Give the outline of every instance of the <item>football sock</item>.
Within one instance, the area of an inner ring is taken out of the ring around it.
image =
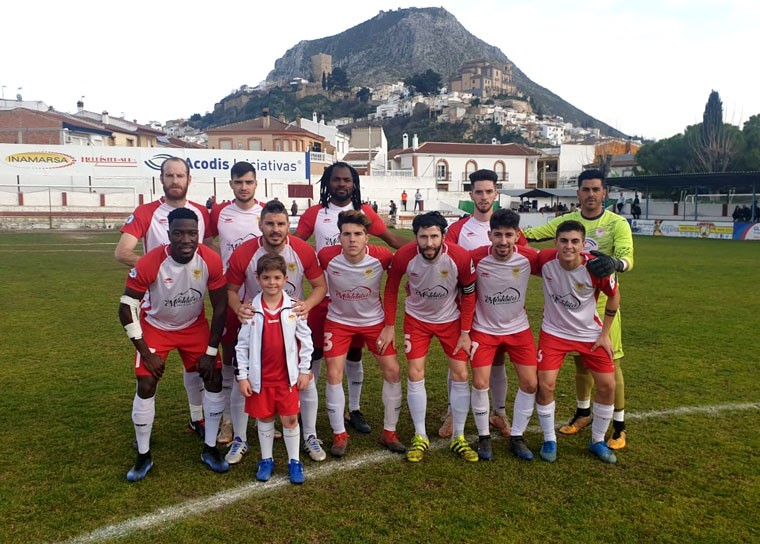
[[[300,434],[300,428],[297,424],[294,428],[287,428],[283,426],[282,434],[289,460],[299,461]]]
[[[225,405],[224,410],[223,419],[228,421],[231,420],[231,394],[233,386],[236,386],[235,379],[235,371],[233,365],[222,365],[222,391],[224,398]]]
[[[407,381],[407,400],[408,406],[415,430],[415,434],[420,435],[427,440],[426,426],[425,423],[427,399],[425,384],[425,379],[415,382]]]
[[[345,432],[345,422],[344,418],[345,400],[345,395],[342,383],[336,384],[326,384],[326,405],[330,424],[334,434],[339,434]]]
[[[536,410],[543,433],[544,437],[544,441],[552,441],[556,442],[555,421],[555,400],[546,405],[536,404]]]
[[[224,392],[211,392],[207,390],[204,393],[205,425],[205,444],[211,447],[216,447],[216,441],[222,416],[224,411]]]
[[[349,398],[349,411],[359,410],[363,383],[364,373],[363,364],[362,360],[356,361],[346,360],[345,369],[345,373],[347,377]]]
[[[576,404],[578,411],[584,410],[588,410],[588,413],[586,415],[590,414],[591,403],[591,399],[580,400],[582,399],[576,399]]]
[[[233,433],[235,437],[239,437],[243,442],[247,442],[247,429],[249,416],[245,411],[246,398],[241,393],[238,386],[236,384],[232,389],[230,397],[230,404],[231,418],[233,426]]]
[[[592,443],[603,441],[613,415],[614,405],[601,404],[594,401],[594,417],[592,423]]]
[[[183,380],[188,399],[191,419],[193,421],[198,421],[203,419],[203,395],[204,387],[203,380],[197,372],[191,372],[183,371]]]
[[[625,422],[624,420],[625,410],[613,411],[613,438],[619,438],[621,432],[625,430]]]
[[[382,399],[384,406],[384,418],[383,429],[390,431],[395,431],[398,423],[402,401],[402,388],[400,382],[392,383],[384,380],[382,390]]]
[[[506,402],[508,385],[508,381],[505,364],[492,366],[490,378],[490,388],[492,400],[492,407],[495,414],[506,415]]]
[[[147,399],[144,399],[135,394],[133,405],[132,418],[134,426],[138,449],[138,453],[143,454],[147,453],[150,449],[150,440],[155,414],[155,396]]]
[[[264,422],[258,418],[257,423],[258,434],[262,459],[273,458],[274,430],[274,421]]]
[[[478,389],[473,386],[471,393],[471,402],[472,412],[479,436],[490,436],[489,421],[489,402],[488,395],[489,389]]]
[[[452,437],[457,437],[464,434],[464,428],[470,406],[470,389],[468,381],[458,382],[460,381],[452,381],[450,401],[451,405],[453,420],[453,432]]]
[[[535,393],[529,394],[518,388],[514,403],[513,419],[512,424],[511,436],[522,436],[527,428],[530,418],[532,415],[536,397]]]
[[[316,385],[316,380],[312,379],[304,390],[300,392],[301,420],[304,440],[312,434],[316,436],[316,426],[319,400]]]

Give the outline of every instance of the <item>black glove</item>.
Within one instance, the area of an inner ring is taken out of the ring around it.
[[[605,254],[595,250],[590,252],[590,254],[596,257],[587,263],[587,269],[593,274],[601,278],[606,277],[615,272],[623,272],[624,268],[624,262],[611,256]]]

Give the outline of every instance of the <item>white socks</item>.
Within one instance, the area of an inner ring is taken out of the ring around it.
[[[300,429],[298,425],[293,428],[285,428],[283,425],[283,440],[284,440],[289,460],[299,461],[300,435]]]
[[[334,434],[339,434],[345,432],[344,410],[345,408],[345,395],[342,383],[332,385],[326,384],[326,403],[329,421]]]
[[[193,421],[198,421],[204,418],[203,413],[203,396],[204,386],[203,381],[198,372],[191,372],[183,371],[183,380],[188,399],[191,419]]]
[[[362,360],[356,361],[346,360],[344,372],[345,372],[348,382],[349,402],[349,411],[359,410],[363,383],[364,373],[363,364]]]
[[[135,394],[133,405],[132,418],[134,426],[138,449],[138,453],[143,454],[147,453],[150,449],[150,440],[152,428],[155,416],[155,395],[149,399],[144,399]]]
[[[592,434],[591,442],[594,443],[605,440],[604,439],[613,415],[614,408],[614,404],[607,405],[594,402],[593,407]]]
[[[397,425],[399,419],[402,402],[402,389],[401,382],[393,383],[383,380],[382,399],[384,407],[384,422],[383,426],[384,430],[392,431],[396,431]]]
[[[465,424],[470,407],[470,387],[468,381],[460,382],[452,381],[451,386],[450,402],[453,419],[453,430],[452,439],[464,434],[464,430]]]
[[[235,384],[232,389],[230,397],[230,412],[233,428],[234,437],[238,437],[245,443],[247,443],[247,429],[249,416],[245,411],[245,407],[246,399],[239,390],[239,386]]]
[[[216,440],[221,420],[224,410],[225,401],[223,392],[211,392],[207,390],[204,393],[205,425],[205,444],[211,447],[216,447]]]
[[[415,434],[419,435],[427,439],[428,437],[426,431],[425,421],[426,413],[427,397],[425,387],[425,379],[415,382],[407,381],[407,400],[408,406],[415,430]]]
[[[552,402],[546,405],[536,404],[536,410],[543,433],[545,442],[550,441],[556,442],[555,419],[555,401]]]
[[[502,365],[493,365],[491,369],[490,380],[490,386],[492,401],[493,412],[496,414],[506,414],[506,401],[508,385],[508,380],[506,372],[506,364]]]
[[[306,388],[300,392],[300,409],[303,435],[304,440],[311,435],[317,436],[316,427],[317,417],[319,401],[318,396],[318,392],[316,386],[316,377],[310,381]]]
[[[522,436],[527,427],[534,408],[536,393],[530,394],[526,393],[519,388],[515,398],[514,404],[512,425],[511,436]]]
[[[235,378],[235,370],[233,365],[226,365],[222,364],[222,392],[224,396],[224,400],[225,404],[224,409],[223,419],[228,421],[231,420],[231,398],[232,388],[237,386]]]
[[[262,459],[273,458],[274,428],[274,421],[267,422],[257,419],[257,425],[259,441]]]
[[[489,389],[478,389],[473,386],[471,393],[471,405],[474,419],[478,432],[478,436],[490,436],[489,421],[489,402],[488,395]]]

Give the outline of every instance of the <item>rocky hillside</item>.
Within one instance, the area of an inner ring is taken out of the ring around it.
[[[501,50],[484,42],[466,30],[451,13],[442,8],[410,8],[391,11],[382,11],[373,18],[336,35],[315,40],[300,42],[286,52],[266,78],[271,81],[289,80],[295,77],[309,78],[310,70],[310,59],[313,54],[324,53],[333,56],[333,66],[344,68],[352,85],[373,85],[398,81],[431,68],[442,75],[445,81],[456,74],[464,62],[477,59],[486,59],[499,64],[512,63]],[[603,133],[614,136],[624,136],[620,132],[571,105],[547,89],[530,80],[518,67],[514,65],[513,82],[521,92],[530,97],[535,110],[540,113],[558,115],[577,126],[601,129]]]

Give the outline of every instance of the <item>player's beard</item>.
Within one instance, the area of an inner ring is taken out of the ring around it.
[[[442,248],[442,245],[437,248],[435,248],[434,253],[431,258],[427,255],[434,249],[430,248],[422,249],[420,247],[420,251],[423,257],[424,258],[429,261],[432,261],[436,259],[440,253]]]

